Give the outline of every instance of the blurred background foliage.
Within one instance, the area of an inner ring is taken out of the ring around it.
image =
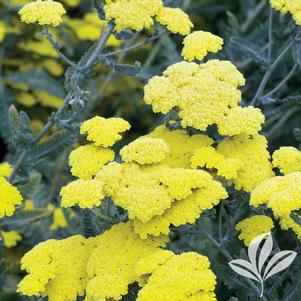
[[[157,40],[131,52],[115,56],[114,67],[98,64],[93,77],[87,84],[87,90],[92,91],[85,96],[88,104],[78,120],[68,129],[68,124],[58,124],[41,142],[24,166],[16,183],[27,201],[14,217],[3,220],[1,226],[4,231],[19,231],[23,241],[12,248],[1,248],[6,262],[5,277],[3,259],[0,263],[0,300],[31,300],[14,293],[21,274],[18,266],[24,252],[39,242],[51,238],[63,238],[82,231],[78,210],[60,210],[59,189],[71,179],[68,166],[68,156],[75,143],[82,143],[78,133],[77,123],[94,115],[109,117],[115,116],[122,117],[131,123],[132,128],[117,148],[152,129],[164,121],[165,116],[153,113],[151,109],[143,103],[143,87],[151,76],[160,74],[168,66],[181,60],[180,56],[182,37],[166,33]],[[245,76],[247,84],[243,89],[243,101],[245,105],[254,104],[262,109],[267,119],[263,131],[269,141],[269,147],[272,151],[283,145],[299,146],[301,139],[300,121],[301,83],[300,71],[301,59],[300,41],[296,37],[292,46],[275,67],[260,96],[255,97],[264,76],[270,69],[271,65],[296,34],[297,29],[290,17],[273,12],[273,45],[270,59],[268,54],[269,42],[269,5],[267,0],[169,0],[167,4],[174,7],[181,6],[190,16],[196,29],[210,31],[224,38],[225,44],[223,51],[214,56],[210,55],[206,59],[215,58],[231,60]],[[23,147],[46,123],[49,117],[62,104],[65,93],[64,85],[66,65],[52,48],[39,27],[20,23],[17,13],[24,0],[0,0],[0,21],[4,27],[5,35],[0,45],[0,107],[1,161],[15,163]],[[91,0],[61,0],[68,12],[63,24],[50,32],[58,38],[61,48],[73,61],[78,61],[97,39],[104,24],[98,17]],[[206,247],[205,238],[199,234],[198,227],[202,227],[210,218],[219,219],[213,209],[200,223],[175,230],[171,248],[178,252],[193,249],[215,258],[213,267],[218,276],[229,281],[219,283],[217,294],[220,300],[256,300],[230,273],[225,260],[211,247]],[[218,207],[218,212],[222,211],[228,228],[232,253],[242,257],[246,256],[243,246],[232,234],[237,201],[247,197],[239,194],[226,209]],[[301,291],[299,283],[285,282],[279,294],[280,279],[269,292],[270,300],[299,300]],[[113,51],[138,42],[150,36],[148,32],[136,33],[129,32],[122,37],[118,36],[109,39],[108,51]],[[101,228],[103,221],[100,214],[95,214],[96,223]],[[296,294],[288,299],[293,288]],[[290,273],[301,273],[293,268]],[[296,269],[301,265],[296,261]],[[285,247],[290,248],[286,240]],[[280,247],[283,242],[279,239]]]

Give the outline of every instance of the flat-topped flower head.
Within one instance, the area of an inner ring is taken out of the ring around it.
[[[18,189],[14,186],[9,183],[4,177],[0,177],[0,218],[4,217],[5,216],[10,216],[14,213],[15,209],[15,206],[20,205],[22,202],[22,197]]]
[[[274,228],[274,224],[272,219],[268,216],[262,215],[255,215],[253,216],[245,219],[239,222],[235,227],[236,230],[241,232],[239,235],[239,239],[244,241],[245,246],[249,246],[253,239],[262,234],[272,232],[270,231]]]
[[[0,41],[1,43],[4,39],[6,31],[6,27],[4,23],[0,21]]]
[[[21,17],[21,21],[28,24],[33,23],[37,23],[40,25],[50,25],[55,26],[59,25],[62,21],[62,17],[66,12],[62,4],[58,2],[51,0],[37,0],[24,5],[19,12],[19,14]]]
[[[164,160],[167,156],[169,152],[169,146],[165,143],[163,139],[153,138],[144,138],[142,137],[132,142],[126,146],[121,149],[120,153],[121,157],[124,162],[135,162],[139,164],[149,164],[158,163]]]
[[[292,172],[301,171],[301,152],[297,149],[293,147],[281,147],[276,151],[274,152],[272,157],[273,161],[273,166],[279,168],[280,172],[284,174],[288,174]]]
[[[110,147],[117,141],[121,139],[122,137],[120,134],[130,129],[130,124],[122,118],[108,118],[108,119],[101,117],[97,116],[84,122],[81,127],[80,132],[82,134],[87,134],[87,140],[93,141],[96,146]]]
[[[214,35],[209,32],[201,31],[196,31],[186,36],[183,42],[184,46],[182,51],[182,55],[184,59],[188,61],[192,61],[196,59],[201,60],[209,53],[215,53],[221,50],[223,43],[223,39],[218,36]]]
[[[188,15],[182,10],[179,8],[174,8],[164,7],[159,10],[159,11],[156,17],[156,20],[163,25],[167,26],[167,28],[170,32],[174,33],[178,33],[182,35],[188,35],[190,32],[191,28],[193,28],[193,24],[190,19]]]
[[[102,200],[105,196],[103,193],[103,183],[99,181],[93,180],[81,180],[81,179],[72,182],[62,188],[60,194],[62,201],[62,207],[68,208],[77,205],[82,208],[91,208],[94,206],[99,206]]]
[[[139,292],[138,295],[137,301],[164,300],[172,301],[185,300],[216,300],[215,296],[213,292],[216,285],[216,277],[210,268],[210,263],[207,257],[206,257],[194,252],[189,252],[179,255],[174,255],[161,264],[156,267],[147,280],[147,282]],[[206,293],[213,297],[213,298],[206,299]],[[193,279],[193,281],[189,281],[188,279]]]
[[[69,164],[72,168],[71,169],[71,173],[75,176],[85,180],[91,179],[103,166],[109,162],[113,161],[115,156],[114,152],[110,149],[96,146],[92,144],[90,145],[81,146],[70,153],[69,160]]]
[[[105,16],[108,21],[114,20],[117,32],[127,29],[131,29],[136,31],[140,31],[144,29],[148,29],[152,27],[154,23],[154,19],[163,25],[165,25],[170,32],[185,35],[189,34],[190,30],[193,26],[188,15],[179,8],[174,8],[164,7],[162,0],[106,0],[105,11]]]

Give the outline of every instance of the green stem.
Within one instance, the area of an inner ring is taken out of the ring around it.
[[[13,170],[8,180],[8,181],[12,183],[20,168],[24,162],[32,148],[44,137],[55,124],[57,119],[61,113],[69,104],[70,99],[73,99],[73,91],[70,91],[65,98],[62,105],[54,115],[47,123],[41,131],[28,146],[21,154],[14,166]],[[115,25],[110,23],[108,29],[100,39],[98,44],[85,65],[84,68],[85,69],[91,68],[95,62],[95,60],[103,50],[105,46],[108,39],[113,31]],[[76,87],[81,79],[80,73],[75,80],[75,85]],[[46,30],[47,33],[47,27]]]
[[[269,16],[269,44],[268,57],[268,61],[269,65],[271,63],[272,55],[273,38],[273,9],[274,8],[270,7]]]
[[[258,90],[257,90],[253,99],[251,103],[251,105],[255,105],[257,100],[257,99],[261,97],[268,82],[271,76],[282,60],[287,54],[291,48],[293,44],[293,41],[291,41],[284,49],[280,54],[278,57],[266,72],[259,86]]]
[[[92,237],[96,235],[96,230],[94,225],[92,221],[91,214],[90,210],[88,209],[83,209],[81,210],[82,214],[82,217],[83,233],[86,239],[87,238]]]
[[[297,70],[298,66],[296,63],[291,70],[285,78],[271,91],[264,96],[262,97],[264,98],[268,97],[272,95],[278,91],[286,82],[288,82],[295,72]]]

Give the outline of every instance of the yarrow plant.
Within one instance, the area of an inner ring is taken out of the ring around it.
[[[301,234],[301,153],[297,142],[301,143],[301,129],[295,127],[300,96],[290,93],[289,83],[301,65],[300,20],[301,7],[298,1],[270,1],[268,10],[266,1],[261,1],[239,28],[239,20],[231,12],[227,13],[230,26],[224,38],[205,30],[198,20],[184,11],[200,3],[175,3],[159,0],[115,0],[93,1],[93,8],[76,0],[57,1],[49,0],[16,0],[4,6],[9,12],[12,7],[13,18],[0,23],[1,58],[0,85],[2,135],[7,147],[7,155],[0,168],[0,269],[8,271],[0,275],[0,297],[15,296],[21,300],[77,301],[122,300],[154,301],[297,300],[301,298],[300,283],[300,259],[277,279],[271,279],[266,291],[250,278],[243,279],[233,273],[227,262],[246,262],[245,248],[256,238],[268,233],[269,245],[273,234],[278,244],[299,253]],[[13,61],[5,54],[15,42],[18,51],[32,55],[32,61],[25,64]],[[258,36],[251,26],[262,13],[262,37],[267,46],[257,45],[241,37]],[[9,263],[8,249],[22,247],[18,276],[12,274]],[[279,28],[289,19],[284,34],[288,44],[278,45],[280,33],[275,34],[276,14]],[[285,143],[276,135],[287,121],[288,128]],[[280,64],[289,53],[291,58],[280,69]],[[236,60],[237,52],[243,53],[244,62]],[[143,63],[138,62],[146,53],[150,54]],[[161,46],[168,55],[159,55]],[[38,68],[33,70],[35,60],[40,62]],[[269,262],[278,263],[276,254]],[[229,32],[241,36],[228,37]],[[12,278],[17,285],[8,285]],[[235,267],[244,274],[243,267]],[[268,90],[279,79],[278,85]],[[255,69],[253,62],[261,67]]]

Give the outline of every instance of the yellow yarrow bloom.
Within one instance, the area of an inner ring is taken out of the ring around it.
[[[297,149],[293,147],[281,147],[281,148],[274,152],[272,157],[273,161],[273,166],[279,168],[279,169],[283,174],[287,174],[292,172],[301,171],[301,152]]]
[[[301,227],[292,219],[290,215],[295,211],[299,211],[301,208],[301,172],[294,172],[288,174],[284,176],[280,176],[274,177],[263,182],[252,192],[250,200],[250,204],[255,207],[257,207],[261,205],[265,205],[273,211],[274,216],[280,220],[280,227],[284,230],[292,229],[296,234],[299,240],[301,240]]]
[[[240,231],[239,238],[241,240],[243,240],[245,245],[249,246],[253,239],[262,234],[272,232],[270,231],[274,228],[274,224],[273,221],[269,216],[259,215],[255,215],[253,216],[245,219],[239,222],[235,227],[236,231]]]
[[[47,59],[40,63],[42,63],[42,67],[48,71],[51,74],[57,77],[62,76],[64,72],[64,68],[63,67],[59,62],[54,59]]]
[[[161,7],[163,7],[163,3],[162,0],[115,0],[117,1],[106,0],[105,10],[105,14],[106,20],[113,20],[116,24],[116,30],[121,31],[128,28],[132,29],[136,31],[140,31],[143,29],[148,29],[152,26],[154,22],[153,18],[158,12]]]
[[[145,137],[158,138],[163,139],[168,146],[170,151],[166,159],[160,163],[165,164],[171,167],[175,167],[190,168],[190,161],[195,149],[204,146],[208,146],[213,144],[213,140],[207,136],[200,134],[189,136],[185,130],[180,129],[171,131],[163,125],[158,127],[148,135]]]
[[[1,231],[1,235],[3,239],[4,245],[7,248],[11,248],[16,246],[18,242],[22,240],[22,236],[16,231]]]
[[[35,89],[34,94],[36,97],[38,102],[43,106],[52,108],[57,109],[63,104],[64,99],[48,93],[48,92],[41,90],[36,90]]]
[[[144,101],[152,106],[154,112],[161,112],[165,114],[174,107],[178,108],[179,112],[178,114],[181,119],[181,124],[184,128],[189,127],[193,127],[200,130],[206,130],[209,125],[221,124],[231,109],[236,107],[241,99],[241,92],[237,89],[239,85],[244,84],[244,79],[240,72],[229,62],[218,61],[214,60],[200,65],[194,63],[182,62],[169,66],[162,76],[152,78],[144,88]]]
[[[7,162],[2,162],[4,163],[0,163],[0,177],[8,178],[10,175],[13,169],[11,165]]]
[[[38,1],[31,2],[23,6],[19,12],[19,14],[21,17],[21,21],[27,23],[27,24],[32,23],[36,23],[36,22],[40,25],[51,25],[55,26],[59,25],[62,21],[62,17],[66,12],[62,4],[58,2],[50,0],[36,0]]]
[[[38,103],[38,100],[30,93],[24,92],[20,92],[15,96],[18,103],[24,106],[28,107],[32,107]]]
[[[40,295],[47,296],[49,301],[75,301],[79,295],[83,297],[88,279],[86,271],[86,265],[91,253],[95,249],[97,238],[86,239],[79,235],[62,240],[48,240],[37,245],[22,258],[21,263],[21,269],[27,271],[28,275],[19,283],[17,291],[28,296],[38,296]]]
[[[197,293],[208,293],[214,291],[216,284],[216,276],[210,269],[210,263],[207,257],[198,254],[194,252],[188,252],[180,255],[175,255],[159,266],[152,273],[148,279],[146,284],[138,293],[137,301],[152,301],[154,300],[167,301],[190,300],[189,297]],[[189,281],[188,279],[194,279],[193,281]]]
[[[257,186],[265,180],[274,176],[272,169],[272,165],[270,161],[270,155],[267,149],[267,141],[264,136],[258,135],[251,137],[242,135],[238,135],[220,142],[217,147],[217,151],[227,159],[231,158],[233,159],[237,159],[243,162],[242,166],[238,171],[238,176],[233,181],[236,189],[238,190],[242,189],[249,193]]]
[[[53,213],[53,222],[51,226],[50,225],[50,229],[55,230],[63,228],[66,228],[68,225],[68,223],[63,211],[62,208],[56,208]]]
[[[18,189],[9,183],[4,177],[0,177],[0,218],[4,217],[5,216],[10,216],[14,213],[15,209],[15,206],[20,205],[22,202],[22,197]]]
[[[167,26],[167,28],[170,32],[174,33],[178,33],[182,35],[188,35],[190,32],[191,28],[193,28],[193,25],[188,15],[183,11],[179,8],[175,8],[163,7],[158,11],[156,18],[157,21],[163,25]]]
[[[122,148],[120,152],[121,157],[124,162],[135,162],[141,164],[146,164],[159,163],[164,160],[167,156],[169,152],[169,148],[167,144],[162,139],[156,138],[146,138],[142,137],[142,138],[137,139],[129,144]]]
[[[114,143],[122,138],[120,134],[130,129],[130,124],[122,118],[108,118],[108,119],[97,116],[84,122],[81,127],[80,132],[82,134],[87,134],[87,141],[93,141],[96,146],[100,146],[107,147],[112,146]]]
[[[300,1],[298,0],[270,0],[270,3],[273,8],[281,12],[282,14],[291,13],[297,25],[301,25],[301,8]]]
[[[138,277],[135,269],[138,261],[156,252],[167,243],[168,239],[167,237],[150,238],[146,240],[141,240],[133,231],[131,222],[117,224],[113,226],[98,237],[97,246],[91,255],[87,265],[87,272],[90,278],[86,291],[86,299],[91,301],[106,300],[120,300],[122,296],[127,294],[128,290],[128,285],[136,281]]]
[[[265,118],[260,109],[250,106],[243,108],[239,107],[231,109],[224,119],[220,122],[218,126],[218,130],[221,135],[232,136],[241,134],[246,135],[256,135],[262,129],[261,126],[264,122]]]
[[[91,179],[103,166],[109,162],[113,161],[115,156],[114,152],[110,149],[95,146],[94,144],[90,145],[81,146],[73,151],[71,153],[69,157],[69,164],[71,167],[71,174],[81,179],[86,180]]]
[[[218,36],[214,35],[209,32],[201,31],[195,31],[184,38],[183,44],[184,46],[182,51],[182,55],[184,59],[188,61],[192,61],[196,59],[201,60],[210,52],[215,53],[221,50],[223,43],[223,39]]]
[[[62,207],[68,208],[77,205],[83,208],[91,208],[94,206],[99,206],[102,200],[105,196],[103,193],[103,186],[102,182],[94,180],[80,180],[82,179],[71,182],[71,183],[61,189],[60,195],[62,200]]]

